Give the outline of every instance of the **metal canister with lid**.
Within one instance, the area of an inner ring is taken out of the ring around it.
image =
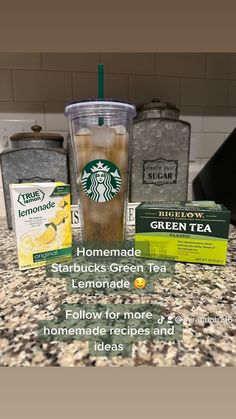
[[[187,197],[188,178],[189,152],[191,127],[189,123],[179,119],[180,110],[173,104],[166,102],[162,102],[158,99],[154,99],[149,103],[144,105],[138,109],[138,114],[134,124],[132,150],[131,187],[131,202],[154,201],[185,201]]]
[[[41,132],[41,127],[37,125],[31,127],[32,132],[22,132],[14,134],[10,137],[11,143],[11,149],[4,150],[0,155],[0,163],[2,175],[2,179],[5,202],[8,227],[12,228],[11,206],[9,185],[12,183],[35,182],[53,182],[58,181],[68,183],[69,179],[68,168],[67,153],[63,148],[64,137],[61,134]]]

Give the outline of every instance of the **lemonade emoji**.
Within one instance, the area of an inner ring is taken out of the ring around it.
[[[134,281],[134,287],[137,289],[144,289],[146,286],[147,285],[147,281],[143,278],[141,277],[137,277]]]

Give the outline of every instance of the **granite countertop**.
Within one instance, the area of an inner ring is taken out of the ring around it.
[[[0,274],[0,366],[138,366],[142,365],[161,366],[236,366],[236,228],[231,226],[227,262],[226,267],[216,266],[176,263],[176,275],[172,278],[162,278],[157,281],[155,288],[156,293],[150,296],[130,295],[91,296],[78,294],[67,295],[65,279],[59,278],[46,278],[45,268],[39,268],[21,272],[18,268],[14,234],[11,230],[7,229],[5,219],[0,220],[0,247],[1,251]],[[213,324],[192,322],[184,326],[182,341],[166,342],[160,341],[134,344],[132,357],[128,358],[114,357],[94,357],[89,354],[88,343],[75,341],[71,343],[59,342],[42,343],[37,340],[38,320],[56,319],[62,303],[99,303],[159,303],[164,315],[178,315],[184,318],[231,317],[232,321]]]

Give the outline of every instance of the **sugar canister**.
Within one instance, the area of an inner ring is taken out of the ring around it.
[[[131,183],[131,202],[154,201],[185,201],[187,198],[188,176],[190,136],[191,127],[189,123],[179,119],[180,110],[173,104],[166,102],[162,102],[158,99],[153,99],[152,102],[146,104],[139,108],[137,117],[134,123],[133,135],[132,152]]]

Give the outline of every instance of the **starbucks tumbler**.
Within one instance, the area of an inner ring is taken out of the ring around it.
[[[66,107],[65,113],[69,120],[69,126],[75,160],[76,174],[79,196],[79,203],[83,241],[120,241],[124,239],[130,162],[130,141],[133,119],[136,114],[135,107],[129,103],[106,100],[92,100],[90,101],[83,101],[71,104]]]

